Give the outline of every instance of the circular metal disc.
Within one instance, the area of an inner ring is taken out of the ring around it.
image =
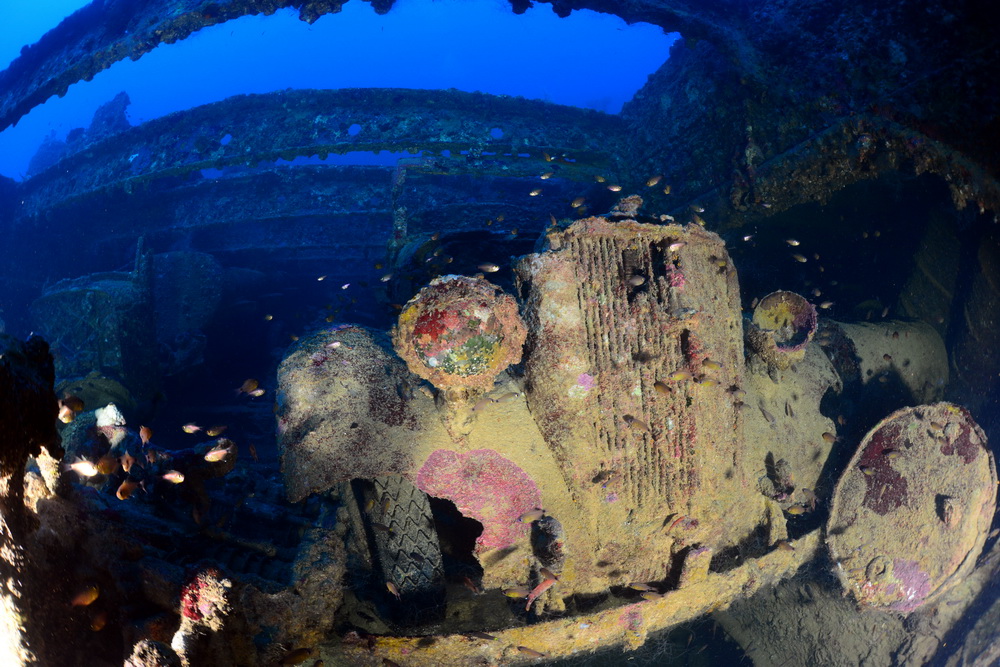
[[[964,408],[945,402],[932,405],[901,409],[886,418],[867,434],[836,488],[827,534],[829,547],[842,583],[863,604],[909,614],[971,571],[984,544],[996,506],[997,472],[983,432]]]

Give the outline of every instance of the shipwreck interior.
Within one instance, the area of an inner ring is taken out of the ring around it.
[[[847,2],[510,0],[512,13],[547,4],[560,16],[591,9],[680,34],[667,59],[618,114],[482,92],[391,88],[297,89],[234,96],[132,125],[125,92],[100,107],[89,126],[41,145],[23,181],[0,177],[0,380],[3,384],[0,500],[4,553],[3,664],[211,665],[670,664],[975,664],[1000,657],[1000,639],[988,621],[1000,611],[994,453],[1000,427],[1000,145],[1000,42],[985,33],[986,9],[949,3]],[[294,10],[303,22],[336,21],[340,0],[94,1],[66,19],[0,73],[0,132],[49,99],[123,61],[243,16]],[[941,546],[952,569],[933,573],[912,607],[871,593],[891,570],[851,528],[851,490],[882,483],[879,518],[931,484],[917,469],[900,482],[888,468],[924,447],[927,473],[955,490],[932,492],[931,518],[957,537]],[[477,348],[461,358],[421,346],[426,316],[476,308]],[[903,446],[884,444],[914,421],[926,425]],[[369,0],[374,12],[393,12],[393,0]]]

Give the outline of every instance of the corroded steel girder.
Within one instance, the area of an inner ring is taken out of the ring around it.
[[[452,152],[453,159],[437,158],[423,167],[427,172],[450,173],[465,171],[482,175],[537,176],[543,152],[572,155],[573,162],[558,163],[561,177],[588,177],[593,169],[606,168],[622,142],[622,125],[616,116],[531,100],[456,91],[428,91],[393,89],[348,89],[335,91],[301,90],[258,95],[244,95],[156,119],[87,147],[29,180],[14,216],[23,220],[63,205],[75,205],[100,192],[127,193],[209,168],[252,167],[284,159],[362,151]]]
[[[345,0],[123,0],[116,2],[93,2],[64,20],[35,44],[24,48],[7,70],[0,73],[0,131],[14,124],[34,107],[55,95],[63,96],[70,85],[82,80],[89,81],[98,73],[126,57],[136,60],[160,44],[176,42],[203,28],[247,15],[270,14],[288,7],[299,9],[299,18],[311,24],[323,14],[339,12]],[[372,0],[377,13],[385,13],[392,6],[392,0]]]

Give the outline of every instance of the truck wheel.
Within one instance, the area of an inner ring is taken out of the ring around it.
[[[441,620],[445,609],[445,581],[441,550],[428,496],[399,475],[358,481],[356,491],[372,554],[384,578],[379,595],[385,596],[392,620],[406,625]],[[388,585],[392,583],[400,597],[397,601]]]

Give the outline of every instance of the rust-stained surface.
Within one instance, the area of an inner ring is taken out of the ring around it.
[[[828,542],[841,583],[864,605],[908,613],[935,598],[971,572],[985,541],[996,506],[997,473],[992,453],[988,450],[985,435],[964,409],[947,402],[896,411],[877,425],[862,442],[839,483],[831,511]]]
[[[35,44],[24,48],[20,56],[0,76],[0,88],[4,93],[0,100],[0,130],[14,124],[32,108],[54,95],[63,96],[70,85],[82,80],[89,81],[98,73],[126,57],[136,60],[162,43],[170,44],[184,39],[202,28],[247,15],[272,14],[281,8],[292,7],[299,9],[299,18],[311,24],[321,15],[339,11],[343,2],[339,0],[222,0],[207,3],[200,0],[146,0],[142,2],[91,3],[67,18]],[[392,0],[377,0],[372,4],[383,13],[392,5]]]
[[[652,225],[625,219],[588,218],[549,234],[550,252],[524,257],[518,267],[519,280],[530,287],[528,310],[530,354],[526,366],[531,411],[560,465],[575,502],[589,518],[588,532],[596,536],[597,559],[630,571],[641,580],[663,580],[679,550],[690,544],[713,546],[734,543],[760,519],[763,505],[747,504],[742,437],[743,421],[732,391],[742,385],[741,325],[736,274],[720,238],[696,226]],[[635,524],[627,541],[605,529],[606,525]]]

